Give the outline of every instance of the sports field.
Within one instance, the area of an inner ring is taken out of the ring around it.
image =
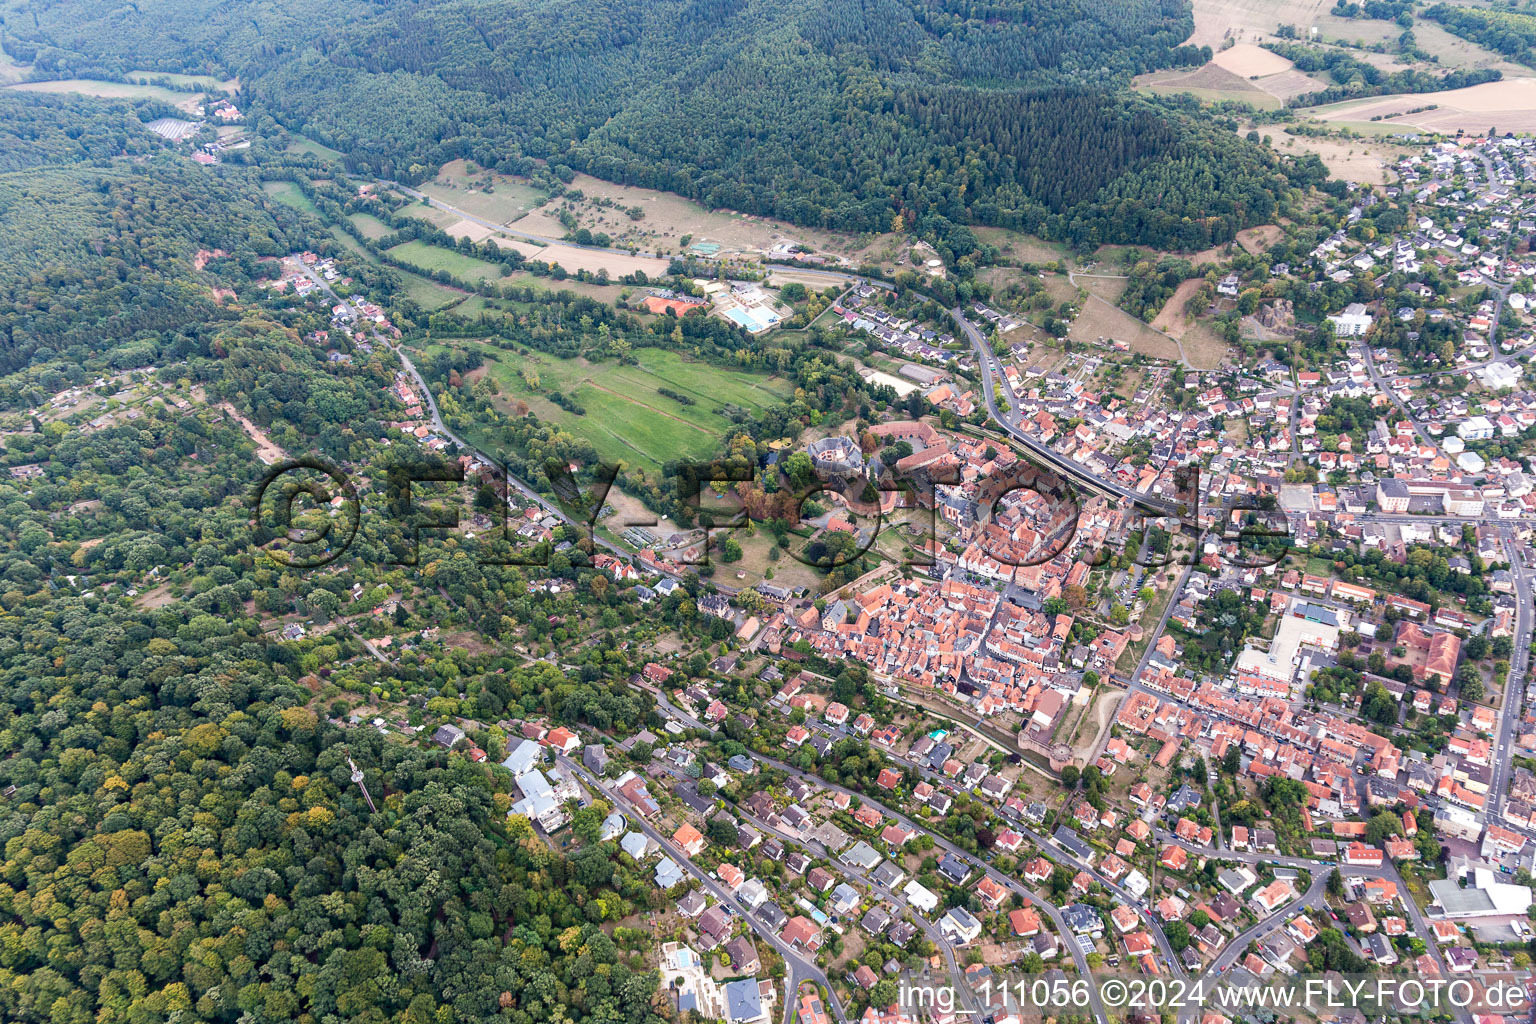
[[[555,421],[574,434],[589,440],[604,458],[654,475],[666,462],[687,458],[706,458],[716,455],[735,427],[722,410],[727,403],[755,413],[780,403],[792,390],[784,379],[725,369],[687,359],[675,351],[648,348],[636,350],[638,365],[559,358],[533,351],[513,352],[485,347],[488,371],[509,401],[523,399],[542,420]],[[584,416],[567,412],[545,397],[552,392],[563,394],[585,409]],[[693,399],[691,406],[659,392],[662,388]],[[537,388],[529,386],[522,373],[537,374]]]

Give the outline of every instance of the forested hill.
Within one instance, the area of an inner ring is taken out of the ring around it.
[[[350,155],[355,168],[415,182],[444,161],[462,156],[515,173],[539,159],[615,179],[670,189],[709,204],[845,230],[885,230],[899,213],[908,227],[929,218],[1016,226],[1076,241],[1134,241],[1163,246],[1201,247],[1271,215],[1286,187],[1316,178],[1315,163],[1300,171],[1256,146],[1118,91],[1134,72],[1199,61],[1209,54],[1181,46],[1193,27],[1186,0],[498,0],[437,0],[384,4],[337,0],[321,19],[291,0],[246,4],[159,0],[123,5],[102,0],[11,0],[4,10],[6,49],[42,74],[115,76],[136,69],[237,74],[256,109]]]

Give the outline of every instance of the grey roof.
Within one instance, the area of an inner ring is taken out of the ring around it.
[[[946,853],[939,862],[938,869],[940,873],[957,884],[969,876],[972,870],[970,866],[952,854]]]
[[[874,868],[882,858],[869,844],[863,841],[859,841],[842,854],[840,859],[845,863],[856,866],[866,871]]]
[[[756,1019],[763,1013],[758,982],[754,977],[730,982],[724,986],[727,1016],[730,1021],[740,1021]]]

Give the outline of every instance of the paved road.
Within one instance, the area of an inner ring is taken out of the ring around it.
[[[918,832],[931,835],[938,848],[954,855],[1010,890],[1026,898],[1045,912],[1051,919],[1082,976],[1090,977],[1090,970],[1085,955],[1076,945],[1058,908],[1011,876],[999,872],[987,862],[962,849],[943,837],[866,794],[853,791],[749,749],[749,755],[760,762],[834,793],[844,793],[878,810],[886,816]],[[658,705],[683,724],[693,728],[711,728],[671,703],[663,692],[647,689],[657,697]],[[1090,996],[1096,1020],[1105,1021],[1109,1019],[1095,990]],[[955,978],[957,986],[963,987],[963,974]]]
[[[1387,879],[1396,883],[1400,901],[1412,922],[1416,933],[1425,943],[1428,951],[1435,960],[1443,977],[1450,977],[1449,971],[1433,932],[1392,861],[1384,859],[1380,866],[1348,865],[1337,865],[1344,878],[1371,877]],[[1219,855],[1222,860],[1253,864],[1266,864],[1305,869],[1313,873],[1313,885],[1317,883],[1319,874],[1325,877],[1335,865],[1303,858],[1287,857],[1252,851],[1241,852],[1228,851]],[[1212,856],[1214,851],[1191,844],[1160,828],[1155,833],[1160,841],[1178,845],[1191,852],[1205,856]]]
[[[687,854],[645,820],[616,789],[612,789],[595,777],[580,764],[563,755],[557,755],[557,762],[563,769],[573,772],[591,788],[601,792],[615,807],[624,811],[632,824],[647,836],[715,896],[718,902],[731,909],[760,937],[771,945],[785,960],[788,977],[788,993],[797,992],[800,981],[811,981],[823,987],[827,994],[827,1002],[836,1020],[845,1024],[848,1018],[825,973],[759,921],[716,880],[694,864]],[[790,1000],[786,997],[785,1018],[786,1023],[792,1010]]]
[[[1487,821],[1501,819],[1507,797],[1515,727],[1524,699],[1526,673],[1528,669],[1532,632],[1532,589],[1530,576],[1522,561],[1513,529],[1506,525],[1501,531],[1501,539],[1516,583],[1516,619],[1514,627],[1513,644],[1493,746],[1498,755],[1493,760],[1490,792],[1493,798],[1488,804]]]
[[[1180,517],[1181,510],[1177,502],[1137,492],[1114,480],[1106,480],[1091,473],[1079,463],[1062,455],[1020,429],[1017,409],[1010,389],[999,382],[1004,378],[999,362],[979,330],[966,318],[960,306],[949,310],[950,317],[971,345],[983,374],[982,393],[990,416],[1007,434],[1026,448],[1042,462],[1076,483],[1131,503],[1155,516]],[[999,412],[995,396],[1000,389],[1008,406],[1006,412]]]

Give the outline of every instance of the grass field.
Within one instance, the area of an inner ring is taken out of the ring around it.
[[[417,202],[412,202],[395,211],[398,216],[410,217],[420,219],[440,228],[446,229],[458,223],[461,219],[458,215],[427,205]]]
[[[465,299],[465,292],[438,283],[418,275],[403,271],[398,268],[392,268],[403,280],[405,285],[404,294],[426,310],[435,311]]]
[[[428,273],[444,270],[462,280],[473,283],[486,279],[501,280],[502,265],[427,243],[413,240],[386,250],[394,257],[418,269]]]
[[[30,70],[31,66],[20,64],[10,55],[0,49],[0,86],[20,81],[25,74]]]
[[[447,184],[449,180],[441,176],[437,180],[422,185],[419,190],[449,205],[483,219],[506,225],[526,215],[542,197],[538,191],[527,185],[499,176],[491,192],[468,188],[461,182],[457,185]]]
[[[263,192],[280,203],[313,215],[318,215],[318,211],[307,195],[295,184],[289,181],[269,181],[262,184]]]
[[[713,456],[732,432],[733,424],[718,410],[727,403],[756,412],[775,405],[789,394],[789,384],[781,379],[729,370],[690,360],[671,350],[637,349],[638,365],[559,358],[532,351],[514,353],[487,347],[488,371],[509,399],[523,399],[542,419],[558,421],[574,434],[589,440],[603,457],[654,474],[668,461]],[[554,390],[570,398],[587,410],[583,416],[571,415],[544,397]],[[659,393],[664,388],[694,399],[690,406]],[[524,369],[538,376],[538,388],[530,388],[523,378]]]
[[[1148,326],[1117,307],[1095,297],[1090,297],[1068,332],[1074,342],[1097,347],[1100,338],[1125,342],[1133,352],[1139,352],[1155,358],[1177,361],[1181,358],[1178,344],[1158,333]]]
[[[367,213],[358,212],[350,215],[349,219],[365,237],[371,240],[375,240],[392,233],[393,229],[381,220]]]
[[[52,93],[70,93],[112,99],[154,99],[186,111],[194,108],[199,104],[200,95],[172,90],[161,87],[130,82],[112,82],[82,79],[58,80],[21,83],[8,87],[18,91]]]
[[[333,224],[330,228],[330,233],[342,245],[371,263],[380,263],[378,257],[372,252],[363,246],[353,237],[340,227]]]
[[[344,155],[339,151],[323,145],[313,140],[297,135],[284,150],[289,153],[308,153],[324,159],[341,160]]]
[[[1001,256],[1000,262],[1005,264],[1042,263],[1065,259],[1070,255],[1070,249],[1063,244],[1048,242],[1033,235],[1009,229],[976,225],[972,230],[979,240],[999,248]]]

